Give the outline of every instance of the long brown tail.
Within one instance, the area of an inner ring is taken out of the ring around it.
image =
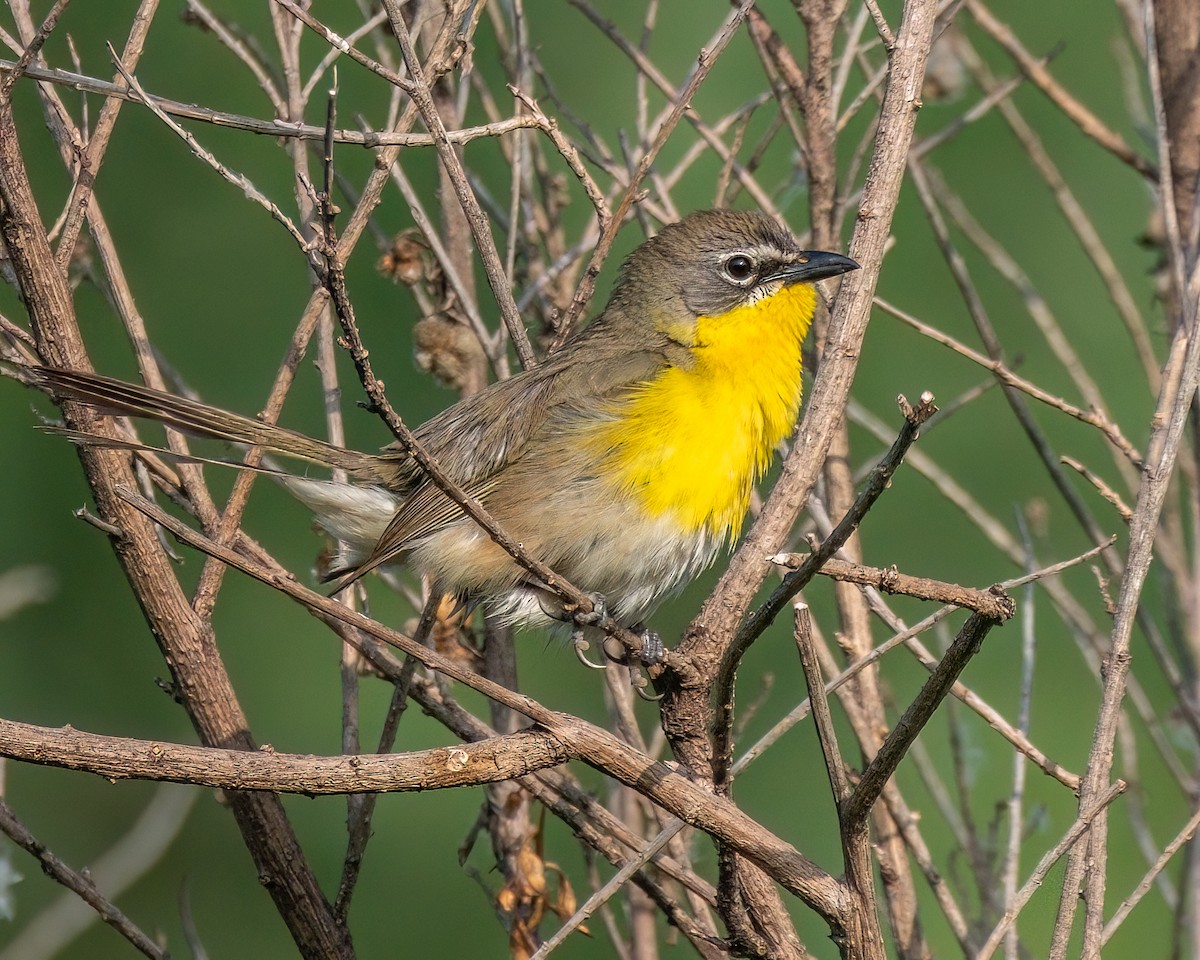
[[[377,457],[329,444],[298,432],[226,411],[206,404],[101,375],[50,367],[22,367],[21,378],[61,399],[80,401],[110,413],[154,419],[189,433],[236,443],[261,446],[284,455],[325,465],[344,468],[353,475],[375,475],[369,465],[377,461]]]

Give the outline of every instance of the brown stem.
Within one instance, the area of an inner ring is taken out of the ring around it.
[[[0,755],[18,760],[91,773],[112,780],[132,779],[189,783],[220,789],[293,793],[309,796],[418,791],[484,784],[513,779],[566,762],[569,755],[556,737],[543,731],[527,730],[462,745],[406,753],[317,756],[278,753],[266,750],[225,749],[104,736],[68,727],[50,728],[0,719]]]
[[[857,365],[879,269],[898,197],[918,106],[917,98],[932,36],[937,4],[930,0],[908,0],[900,27],[875,140],[875,153],[866,182],[850,253],[865,268],[845,276],[833,314],[825,359],[814,382],[806,413],[779,479],[758,518],[700,613],[691,623],[678,651],[697,664],[696,682],[683,683],[668,692],[663,704],[663,724],[678,758],[697,776],[711,777],[712,748],[706,735],[710,684],[750,602],[770,568],[763,558],[777,553],[809,493],[842,414]]]
[[[913,741],[953,686],[958,676],[982,646],[983,640],[996,621],[975,612],[969,618],[921,691],[895,726],[862,776],[853,794],[846,803],[845,820],[852,828],[865,820],[884,787]]]
[[[153,960],[169,960],[169,954],[148,936],[99,891],[86,871],[80,872],[75,871],[37,839],[4,801],[0,799],[0,832],[37,859],[43,871],[53,879],[75,893],[84,902],[94,909],[101,919],[124,937],[136,949]]]
[[[154,527],[120,499],[115,489],[136,483],[127,458],[119,452],[80,448],[79,454],[102,520],[124,531],[112,544],[168,665],[181,698],[204,744],[247,750],[256,749],[246,718],[218,653],[212,628],[193,612],[158,541]],[[0,225],[29,315],[42,362],[55,366],[88,370],[91,366],[79,335],[69,289],[53,255],[30,188],[9,98],[0,96]],[[288,822],[278,798],[267,794],[230,793],[230,803],[257,868],[304,957],[352,957],[348,932],[337,924]],[[64,403],[63,413],[69,427],[94,432],[106,429],[93,412],[78,404]]]
[[[653,760],[604,730],[575,717],[549,709],[529,697],[511,691],[431,649],[414,644],[413,640],[293,580],[201,535],[126,487],[117,489],[116,496],[170,531],[177,538],[280,592],[323,616],[342,622],[421,661],[425,665],[530,718],[568,745],[570,755],[634,789],[687,823],[709,833],[748,858],[782,886],[803,900],[835,927],[841,928],[842,914],[837,882],[808,858],[749,817],[730,801],[716,796],[669,765]]]

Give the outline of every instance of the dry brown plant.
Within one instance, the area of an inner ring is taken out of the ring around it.
[[[581,33],[555,42],[619,50],[637,98],[620,144],[608,142],[560,96],[532,38],[536,6],[517,0],[388,0],[335,5],[273,0],[262,32],[185,0],[198,45],[271,105],[268,119],[177,100],[138,79],[159,3],[142,0],[108,78],[48,58],[43,49],[85,4],[60,0],[35,16],[27,0],[8,0],[0,75],[0,217],[7,274],[27,314],[0,318],[0,357],[16,379],[27,364],[93,369],[73,299],[81,281],[107,295],[144,383],[165,390],[181,383],[156,347],[94,189],[127,112],[146,113],[289,236],[311,285],[260,415],[276,421],[303,362],[317,363],[331,442],[344,443],[342,399],[360,397],[435,478],[370,352],[385,334],[356,312],[348,264],[374,261],[405,290],[420,366],[465,395],[540,360],[585,320],[620,234],[643,236],[682,215],[701,180],[709,202],[807,218],[810,247],[846,250],[863,268],[844,277],[819,315],[802,420],[742,539],[707,597],[646,680],[615,663],[596,676],[610,715],[591,719],[519,691],[520,641],[402,583],[420,618],[408,632],[368,615],[377,580],[346,600],[325,597],[242,527],[259,473],[240,470],[227,498],[214,493],[183,435],[167,432],[168,452],[138,449],[136,426],[63,401],[65,428],[127,443],[78,448],[94,505],[81,515],[109,540],[199,740],[195,746],[0,719],[0,757],[99,775],[218,787],[300,956],[354,957],[350,912],[380,793],[482,788],[488,797],[471,837],[488,837],[498,871],[486,881],[512,957],[547,957],[584,925],[617,956],[650,960],[677,939],[700,956],[924,958],[954,943],[965,957],[1094,957],[1150,897],[1172,918],[1162,937],[1176,956],[1200,956],[1200,881],[1192,835],[1200,823],[1197,560],[1200,220],[1195,179],[1200,175],[1200,16],[1183,0],[1115,0],[1130,112],[1141,104],[1153,135],[1136,145],[1002,19],[1004,6],[976,0],[679,4],[646,0],[640,38],[623,31],[600,0],[575,0]],[[227,579],[245,575],[312,611],[342,650],[342,755],[308,756],[260,749],[243,705],[261,694],[230,679],[214,620]],[[1118,406],[1014,248],[1000,240],[938,158],[983,123],[1023,160],[1026,183],[1050,196],[1045,216],[1064,223],[1090,265],[1135,390],[1155,405],[1148,421]],[[919,432],[977,415],[993,386],[1031,452],[1018,469],[1044,474],[1081,550],[1058,549],[977,496],[916,442]],[[1129,268],[1105,243],[1066,170],[1013,95],[1031,90],[1084,148],[1106,157],[1114,181],[1151,199],[1164,324],[1135,292]],[[922,477],[974,540],[931,517],[923,531],[927,555],[982,554],[997,585],[962,586],[898,566],[861,543],[858,532],[899,471]],[[871,318],[979,368],[980,387],[938,401],[901,377],[884,389],[921,395],[887,426],[850,395]],[[804,774],[837,814],[839,864],[822,867],[801,824],[751,815],[762,799],[734,787],[739,775],[809,715],[825,764]],[[779,619],[791,630],[807,692],[754,741],[735,698],[742,659]],[[1065,694],[1037,672],[1038,637],[1053,631],[1078,645],[1072,683],[1098,690],[1090,736],[1068,761],[1036,742],[1030,715]],[[147,957],[168,951],[87,874],[55,855],[0,796],[0,829]],[[346,856],[337,882],[320,884],[279,796],[346,795]],[[930,303],[877,297],[895,248],[920,242],[976,343],[926,317]],[[66,195],[32,188],[14,96],[33,89],[71,185]],[[736,43],[751,45],[759,65],[740,106],[720,116],[700,112],[698,97]],[[207,142],[214,126],[238,133],[289,174],[292,196],[273,195]],[[1006,622],[1014,697],[999,707],[974,690],[969,662]],[[682,73],[654,61],[652,39],[671,16],[708,20],[711,37]],[[496,541],[583,611],[591,598],[542,565],[445,479],[439,481]],[[566,854],[546,847],[544,817],[561,819],[594,866],[586,893],[556,865]],[[993,319],[1023,309],[1048,360],[1026,373]],[[410,700],[446,727],[444,747],[404,751],[403,715]],[[1075,812],[1066,829],[1041,830],[1027,778],[1038,773]],[[1151,750],[1179,818],[1150,818],[1137,750]],[[386,116],[356,116],[337,88],[350,71],[386,92]],[[361,728],[359,687],[380,682],[395,691],[381,731]],[[1002,795],[973,794],[970,750],[1011,771]],[[914,695],[888,672],[903,649],[929,675]],[[1135,874],[1109,858],[1118,823],[1146,861]],[[918,242],[896,225],[902,189],[929,231]],[[181,579],[171,544],[207,557],[195,584]],[[1032,896],[1059,903],[1053,924],[1021,925]],[[644,638],[606,617],[600,624],[636,659]],[[800,936],[796,912],[818,916],[835,947]],[[948,716],[936,752],[917,738],[939,708]],[[1088,433],[1092,460],[1061,443],[1063,424]],[[437,189],[412,176],[411,155],[435,159]],[[398,206],[408,227],[393,237],[379,227],[379,211]],[[948,105],[936,130],[917,126],[925,100]],[[1168,609],[1149,609],[1142,596],[1152,568]],[[1101,586],[1062,578],[1078,564],[1094,564]],[[360,383],[338,382],[338,352],[350,355]],[[584,788],[581,765],[604,776],[603,798]],[[480,715],[459,702],[464,687],[492,704]],[[372,156],[367,173],[338,161],[349,150]],[[658,697],[650,724],[632,694]],[[456,915],[491,914],[466,897]],[[5,390],[11,418],[27,395]],[[914,624],[917,599],[939,608]],[[828,603],[807,605],[828,582]]]

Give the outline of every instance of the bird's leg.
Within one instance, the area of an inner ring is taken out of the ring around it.
[[[605,669],[607,664],[594,662],[586,655],[592,644],[587,638],[587,629],[595,627],[609,617],[605,597],[598,593],[592,593],[587,596],[591,603],[591,610],[585,612],[576,606],[563,606],[560,616],[554,616],[542,606],[543,611],[554,618],[572,624],[571,640],[577,659],[586,666],[593,669]],[[642,647],[639,658],[643,667],[649,668],[661,663],[665,647],[660,636],[640,622],[629,629],[642,637]],[[607,642],[602,648],[608,660],[628,665],[627,651],[621,649],[615,638],[607,638],[612,645],[611,650]],[[643,699],[654,700],[660,699],[645,695],[646,679],[635,674],[634,687]]]
[[[574,607],[568,612],[575,626],[594,626],[604,620],[608,616],[606,598],[600,593],[588,593],[587,597],[591,604],[592,609],[586,613],[578,607]]]
[[[588,668],[602,670],[607,668],[607,663],[598,663],[585,656],[591,645],[586,636],[586,628],[593,627],[604,620],[607,614],[605,597],[597,593],[588,595],[591,605],[591,610],[585,612],[572,604],[557,605],[555,609],[548,609],[545,599],[546,588],[540,587],[538,597],[538,604],[544,615],[557,622],[572,625],[571,640],[577,659]]]
[[[661,636],[656,632],[651,630],[643,623],[639,622],[630,628],[632,632],[641,635],[643,645],[640,656],[643,666],[650,667],[662,662],[665,648]]]

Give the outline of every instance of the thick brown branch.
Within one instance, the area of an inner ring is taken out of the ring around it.
[[[511,779],[566,762],[568,754],[556,737],[543,731],[527,730],[478,742],[401,754],[375,754],[320,756],[277,753],[266,748],[256,751],[221,749],[98,735],[69,727],[51,728],[0,719],[0,757],[92,773],[111,780],[134,779],[188,783],[229,790],[256,790],[313,795],[419,791],[496,782]]]
[[[136,593],[198,732],[207,744],[255,749],[247,720],[219,656],[211,626],[196,616],[178,583],[152,527],[116,495],[116,486],[135,483],[126,458],[118,452],[82,449],[78,451],[103,520],[123,530],[124,536],[113,539],[113,547]],[[30,318],[40,357],[51,365],[87,370],[92,368],[81,340],[65,275],[58,269],[30,188],[9,99],[0,97],[0,225]],[[352,953],[348,933],[336,923],[277,799],[266,794],[231,794],[231,804],[258,869],[303,955],[316,958],[349,957]],[[81,405],[66,403],[63,412],[69,427],[90,432],[101,428],[92,412]]]
[[[843,412],[854,375],[905,166],[919,103],[918,98],[933,30],[937,4],[928,0],[911,0],[907,3],[891,59],[888,83],[875,140],[875,152],[863,192],[850,253],[865,268],[844,277],[830,324],[829,343],[812,389],[808,407],[780,477],[757,520],[701,612],[694,619],[678,650],[697,665],[700,682],[669,691],[663,707],[663,724],[677,756],[699,776],[712,776],[712,748],[706,733],[709,718],[708,695],[738,625],[769,569],[764,559],[778,551],[809,494]]]
[[[633,788],[689,824],[720,839],[758,865],[786,889],[794,893],[833,925],[840,925],[843,918],[838,882],[795,849],[746,815],[731,802],[718,797],[668,765],[653,760],[598,727],[577,718],[550,709],[527,696],[518,694],[482,677],[460,664],[369,618],[198,534],[131,490],[123,488],[118,495],[182,540],[324,615],[353,626],[363,633],[413,656],[427,666],[468,685],[488,697],[532,719],[563,742],[573,757]]]

